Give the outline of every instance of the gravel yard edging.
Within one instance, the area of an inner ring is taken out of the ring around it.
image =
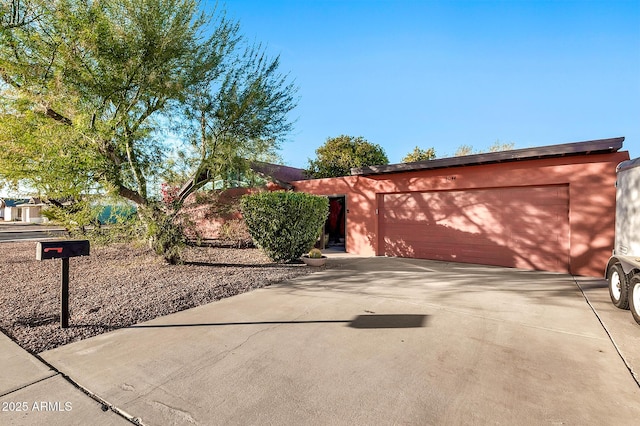
[[[35,354],[76,341],[239,294],[316,271],[302,264],[287,264],[273,263],[256,248],[187,247],[183,252],[183,265],[168,265],[148,249],[129,244],[117,244],[91,247],[91,256],[70,258],[70,328],[60,329],[60,260],[35,261],[35,242],[0,243],[0,276],[3,280],[0,295],[0,329],[25,349]]]

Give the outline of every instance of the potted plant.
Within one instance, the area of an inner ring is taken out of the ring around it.
[[[312,248],[308,254],[302,256],[303,262],[308,265],[317,267],[322,266],[326,264],[327,257],[323,255],[321,251],[316,248]]]

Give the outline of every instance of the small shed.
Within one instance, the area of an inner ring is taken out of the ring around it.
[[[572,143],[423,161],[412,163],[365,167],[352,170],[352,176],[292,182],[296,190],[342,199],[345,206],[346,251],[364,255],[393,256],[503,266],[595,276],[600,276],[613,246],[614,230],[616,165],[629,158],[628,152],[620,152],[625,138],[616,138]]]

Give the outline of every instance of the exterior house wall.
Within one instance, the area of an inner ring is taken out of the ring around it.
[[[4,210],[4,220],[7,221],[13,221],[18,220],[18,217],[19,209],[15,207],[11,207],[7,206]]]
[[[444,191],[554,185],[568,185],[569,192],[569,272],[577,275],[600,276],[613,247],[614,235],[616,165],[630,157],[627,152],[568,156],[559,158],[529,159],[482,165],[475,165],[364,176],[355,176],[292,182],[296,190],[321,195],[346,195],[347,211],[347,251],[363,255],[379,255],[384,253],[379,238],[378,210],[384,194],[426,191]],[[410,212],[414,217],[420,212]]]
[[[185,201],[185,206],[180,218],[181,222],[185,227],[185,232],[188,238],[195,239],[220,239],[225,237],[221,231],[224,225],[231,221],[237,221],[241,219],[242,215],[239,209],[240,199],[244,195],[266,190],[271,192],[284,189],[276,184],[268,183],[264,188],[248,187],[230,188],[222,191],[218,190],[191,194]]]
[[[185,231],[188,237],[194,239],[198,238],[205,239],[217,239],[221,237],[221,229],[225,223],[231,220],[238,219],[241,217],[240,213],[237,208],[241,196],[250,193],[252,189],[246,188],[234,188],[223,191],[213,191],[209,193],[201,194],[195,193],[190,195],[185,201],[184,211],[181,215],[182,219],[182,223],[185,227]]]
[[[377,206],[376,191],[377,183],[371,180],[357,176],[346,176],[348,177],[318,179],[292,182],[296,191],[306,192],[317,195],[334,196],[346,195],[346,214],[347,222],[345,230],[345,237],[346,251],[358,254],[372,256],[376,255],[377,223],[376,210]]]
[[[22,221],[30,223],[44,223],[45,219],[41,214],[42,206],[24,206],[26,207],[21,207],[23,211],[22,214]]]

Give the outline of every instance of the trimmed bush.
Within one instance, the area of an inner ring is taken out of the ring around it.
[[[318,237],[321,228],[327,219],[329,210],[329,203],[327,197],[297,192],[263,192],[255,194],[246,195],[241,198],[241,210],[250,234],[257,246],[261,248],[273,261],[293,261],[311,249]]]

